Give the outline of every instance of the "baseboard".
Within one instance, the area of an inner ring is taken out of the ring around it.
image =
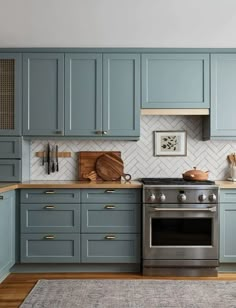
[[[77,272],[75,273],[84,272],[106,272],[123,273],[127,272],[132,273],[137,273],[141,272],[141,264],[15,264],[11,269],[11,273],[49,273],[56,272],[60,273],[67,272]]]

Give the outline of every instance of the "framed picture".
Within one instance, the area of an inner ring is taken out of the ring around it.
[[[154,131],[154,156],[186,156],[187,154],[187,140],[186,131]]]

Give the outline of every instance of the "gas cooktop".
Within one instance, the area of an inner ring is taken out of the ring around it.
[[[185,180],[182,178],[141,178],[140,180],[143,184],[148,185],[213,185],[216,183],[213,181],[208,180],[202,181],[197,181]]]

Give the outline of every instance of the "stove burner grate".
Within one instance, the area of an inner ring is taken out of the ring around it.
[[[214,185],[215,183],[214,181],[206,180],[203,181],[185,180],[182,178],[141,178],[140,180],[143,184],[148,185]]]

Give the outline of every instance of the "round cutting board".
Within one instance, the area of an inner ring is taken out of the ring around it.
[[[124,173],[124,167],[123,160],[119,157],[116,155],[112,153],[106,153],[108,154],[104,154],[99,157],[98,158],[96,162],[96,171],[97,173],[103,180],[110,181],[120,180],[121,177]]]

